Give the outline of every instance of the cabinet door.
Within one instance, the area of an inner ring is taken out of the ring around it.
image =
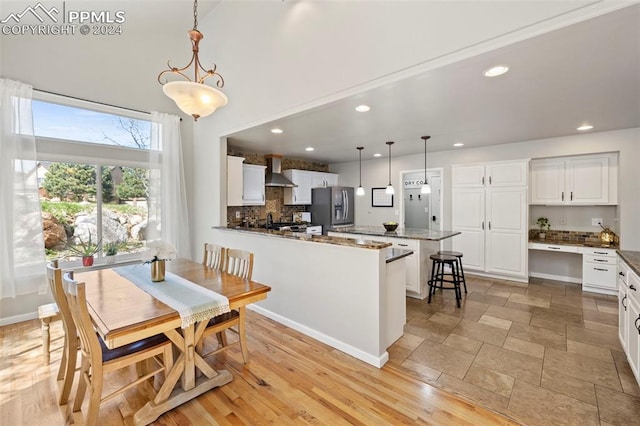
[[[266,166],[252,165],[245,165],[243,167],[243,205],[265,205],[265,170]]]
[[[298,185],[297,187],[284,189],[284,205],[311,205],[311,190],[312,172],[301,170],[286,170],[282,173],[295,184]]]
[[[484,187],[485,183],[485,165],[457,165],[452,167],[452,186],[456,188],[460,188],[464,187],[468,188],[477,187]]]
[[[629,297],[627,300],[628,321],[627,323],[628,327],[627,334],[628,332],[627,347],[627,356],[630,366],[634,373],[636,380],[639,376],[640,356],[640,308],[635,300],[634,300]]]
[[[565,161],[562,159],[547,159],[543,160],[536,160],[531,162],[531,204],[563,204],[565,201]]]
[[[609,201],[608,193],[609,187],[608,177],[609,173],[608,168],[608,157],[589,157],[585,158],[574,158],[567,160],[566,167],[566,178],[568,183],[567,188],[569,194],[564,194],[568,198],[568,202],[574,204],[607,204]]]
[[[517,186],[527,186],[528,166],[528,161],[519,161],[517,162],[487,164],[485,180],[487,185],[492,187]]]
[[[244,158],[240,157],[227,156],[227,206],[243,206],[243,164]]]
[[[523,277],[527,277],[528,241],[528,235],[527,216],[528,212],[526,188],[492,188],[487,191],[487,201],[486,230],[487,248],[486,271]]]
[[[479,270],[484,270],[485,266],[485,192],[484,188],[472,189],[456,189],[452,190],[452,230],[461,232],[461,234],[453,237],[453,250],[464,253],[463,262],[464,268]]]
[[[419,278],[420,266],[419,262],[420,258],[420,244],[418,240],[391,238],[387,238],[386,241],[392,243],[394,248],[414,250],[413,254],[407,257],[405,263],[406,267],[405,280],[406,289],[409,291],[420,294],[421,286]]]
[[[620,279],[618,281],[618,302],[619,324],[619,328],[618,333],[620,342],[624,350],[627,351],[628,341],[628,321],[629,323],[628,314],[628,305],[629,301],[627,297],[627,288],[625,283]]]

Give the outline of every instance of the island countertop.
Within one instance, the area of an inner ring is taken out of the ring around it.
[[[375,250],[379,250],[391,246],[391,243],[381,241],[363,240],[357,240],[349,238],[344,238],[321,235],[316,235],[287,231],[273,230],[269,230],[262,228],[252,228],[236,227],[236,228],[221,226],[214,226],[212,229],[237,232],[250,233],[257,235],[262,235],[272,237],[291,239],[302,241],[337,245],[362,248]]]
[[[627,264],[637,275],[640,275],[640,252],[636,251],[621,250],[617,250],[617,253]]]
[[[330,231],[331,232],[355,234],[384,237],[388,237],[410,239],[434,241],[440,241],[454,236],[461,233],[457,231],[434,231],[422,229],[414,229],[410,228],[398,229],[392,232],[388,232],[381,226],[353,226]]]

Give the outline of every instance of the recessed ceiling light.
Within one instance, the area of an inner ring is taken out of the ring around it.
[[[502,75],[506,73],[509,69],[509,67],[505,65],[499,65],[490,68],[484,72],[484,76],[489,77],[494,77]]]
[[[578,131],[584,131],[593,129],[594,126],[586,124],[583,125],[577,128]]]
[[[380,153],[376,153],[372,156],[377,157],[381,157],[381,154]]]
[[[309,152],[314,151],[314,148],[312,147],[307,147],[306,146],[305,151]]]
[[[356,107],[355,106],[355,110],[359,112],[366,112],[370,111],[370,107],[367,105],[360,105]]]
[[[283,130],[279,128],[272,128],[271,131],[272,133],[277,134],[282,134],[283,132]]]
[[[455,147],[460,147],[464,146],[464,143],[456,143],[452,145]]]

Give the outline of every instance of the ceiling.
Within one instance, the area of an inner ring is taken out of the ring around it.
[[[453,143],[465,143],[461,149],[578,134],[576,128],[584,123],[593,124],[592,132],[640,127],[640,5],[635,5],[446,66],[297,114],[229,135],[229,145],[247,151],[263,153],[277,152],[286,156],[333,163],[357,160],[356,146],[364,146],[363,159],[370,158],[376,152],[387,155],[386,141],[394,141],[393,156],[422,153],[425,145],[419,136],[430,135],[429,151],[454,150]],[[494,78],[483,77],[483,71],[496,64],[507,64],[510,69],[508,73]],[[369,105],[372,109],[364,114],[353,109],[361,104]],[[275,135],[269,131],[275,126],[285,132]],[[315,148],[314,152],[304,152],[307,145]]]

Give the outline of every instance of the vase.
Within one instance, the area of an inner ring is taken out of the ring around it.
[[[105,256],[105,260],[106,264],[113,264],[115,260],[115,256],[113,255],[107,255],[109,256]]]
[[[153,282],[157,282],[164,281],[165,277],[165,260],[159,260],[151,263],[151,279]]]
[[[88,267],[92,266],[94,261],[94,257],[92,256],[83,256],[82,259],[82,264],[84,267]]]

